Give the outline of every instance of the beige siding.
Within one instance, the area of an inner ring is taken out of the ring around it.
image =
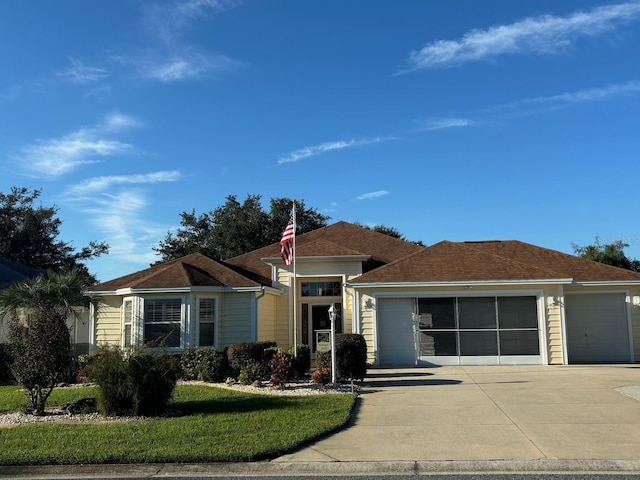
[[[108,297],[101,297],[95,312],[95,340],[96,346],[107,345],[120,345],[122,334],[121,311],[122,297],[116,296],[110,296]]]
[[[288,326],[286,322],[278,322],[277,307],[279,302],[283,296],[268,294],[258,300],[258,341],[275,341],[280,346],[284,347],[288,345]]]
[[[255,295],[252,291],[248,293],[237,293],[225,294],[222,298],[221,312],[222,324],[220,329],[221,341],[222,348],[235,343],[251,341],[251,321],[252,303]]]

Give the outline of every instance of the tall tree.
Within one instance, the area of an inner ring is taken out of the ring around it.
[[[14,376],[25,389],[28,399],[27,410],[37,415],[43,415],[47,398],[55,387],[62,379],[71,362],[72,349],[66,321],[69,316],[75,314],[74,306],[85,306],[89,302],[83,295],[86,277],[83,273],[75,269],[60,273],[48,272],[48,275],[41,275],[5,289],[0,294],[0,319],[7,319],[9,339],[13,349],[14,360],[11,369]]]
[[[175,259],[189,254],[198,252],[219,260],[225,260],[279,241],[291,215],[292,200],[288,198],[273,198],[270,202],[270,211],[266,212],[262,206],[260,195],[248,195],[242,204],[235,195],[229,195],[224,204],[209,212],[197,215],[195,211],[181,213],[181,225],[175,233],[168,232],[164,240],[152,249],[162,257],[158,263]],[[301,234],[327,225],[329,217],[318,213],[315,209],[306,207],[303,201],[296,201],[297,234]]]
[[[90,275],[86,266],[83,262],[107,253],[109,248],[106,243],[90,242],[88,246],[84,247],[77,251],[72,245],[59,239],[61,220],[57,217],[58,207],[54,206],[46,207],[36,203],[41,194],[41,190],[30,190],[26,188],[12,187],[11,192],[7,194],[0,192],[0,256],[33,268],[58,272],[71,268],[78,268],[86,277],[89,283],[95,283],[95,278]]]
[[[572,242],[571,244],[575,254],[583,258],[605,264],[622,268],[636,272],[640,272],[640,261],[636,259],[631,259],[626,256],[623,250],[630,245],[620,240],[616,240],[610,243],[604,243],[600,237],[596,235],[595,244],[586,246],[579,246]]]

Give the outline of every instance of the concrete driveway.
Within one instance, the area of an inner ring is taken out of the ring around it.
[[[599,366],[440,367],[408,369],[371,369],[367,376],[350,426],[294,453],[279,458],[274,462],[353,462],[546,459],[640,460],[640,365]]]

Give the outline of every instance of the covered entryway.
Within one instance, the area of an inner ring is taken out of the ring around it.
[[[627,362],[632,361],[629,338],[629,325],[627,317],[626,295],[622,293],[575,294],[566,294],[565,300],[568,361],[572,363],[582,363]]]

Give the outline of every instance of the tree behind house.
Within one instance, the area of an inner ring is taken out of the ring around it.
[[[604,243],[599,236],[596,236],[595,244],[582,247],[574,243],[571,244],[575,254],[583,258],[605,264],[629,270],[636,272],[640,272],[640,261],[636,259],[631,259],[626,256],[623,250],[630,245],[620,240],[613,241],[610,243]]]
[[[189,254],[198,252],[218,260],[225,260],[263,247],[279,241],[291,215],[292,200],[288,198],[271,198],[269,213],[262,208],[260,195],[249,195],[241,204],[234,195],[226,197],[226,203],[212,211],[198,215],[194,211],[181,213],[181,225],[175,234],[169,232],[163,241],[152,249],[162,257],[158,263],[169,261]],[[326,226],[329,217],[321,214],[312,208],[306,208],[304,201],[296,201],[296,211],[297,235]]]

